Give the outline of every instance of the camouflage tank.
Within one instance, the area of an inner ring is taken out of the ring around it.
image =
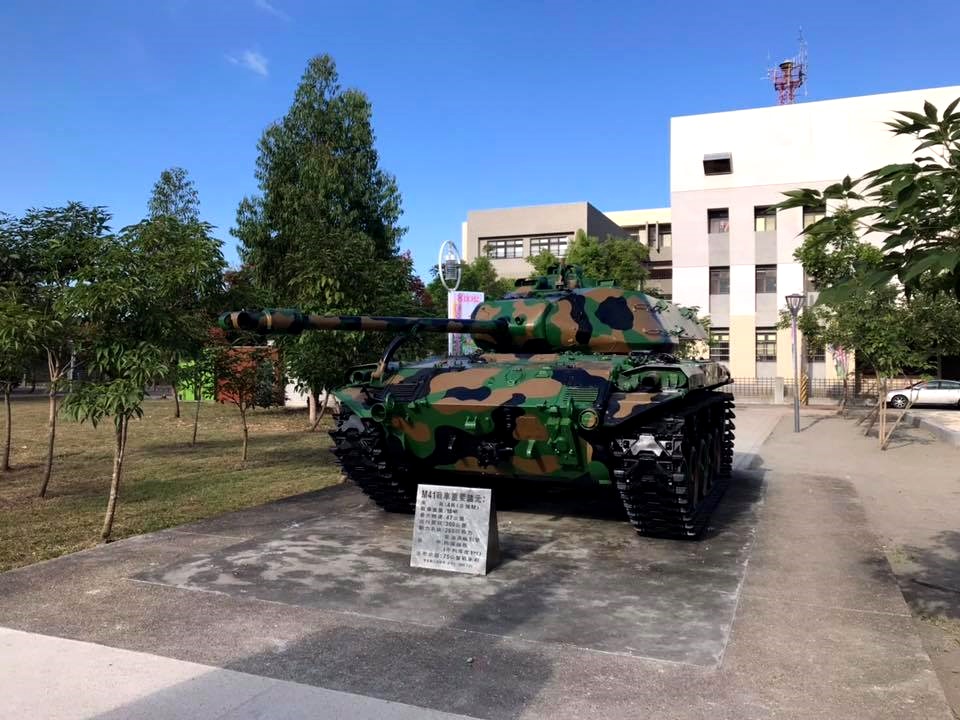
[[[681,341],[703,339],[704,334],[691,312],[643,293],[591,282],[569,266],[538,278],[518,281],[514,292],[477,306],[471,320],[381,317],[322,317],[288,309],[229,312],[219,318],[222,328],[269,333],[297,333],[313,330],[381,331],[397,333],[379,363],[352,369],[347,384],[333,391],[341,406],[332,435],[334,452],[347,476],[384,510],[413,512],[418,481],[490,487],[532,479],[615,487],[634,527],[642,534],[696,538],[703,529],[731,471],[734,437],[732,397],[718,389],[731,382],[727,369],[713,361],[678,359],[675,354]],[[470,357],[400,363],[393,358],[402,342],[417,332],[468,333],[480,350]]]

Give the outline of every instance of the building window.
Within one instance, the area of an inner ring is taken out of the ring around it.
[[[807,362],[825,362],[826,358],[825,347],[822,346],[818,347],[813,347],[807,344]]]
[[[754,208],[755,224],[755,232],[762,232],[775,231],[777,226],[777,216],[775,206],[757,206]]]
[[[520,258],[524,257],[524,242],[522,238],[512,238],[514,239],[492,240],[487,241],[485,245],[488,257],[494,259]]]
[[[719,208],[717,209],[708,209],[707,215],[708,219],[708,233],[714,234],[719,233],[729,233],[729,210],[726,208]]]
[[[623,229],[627,230],[629,237],[642,243],[647,242],[647,229],[646,224],[634,227],[626,227]]]
[[[530,247],[531,256],[535,256],[545,252],[549,252],[558,258],[564,258],[567,252],[569,239],[568,236],[554,236],[552,237],[545,237],[531,238]]]
[[[761,362],[776,361],[777,334],[775,329],[771,328],[765,328],[756,330],[756,361]]]
[[[814,207],[803,207],[803,228],[805,229],[816,222],[823,219],[826,215],[826,211],[825,206],[818,206]]]
[[[646,232],[647,244],[652,251],[658,249],[657,224],[651,224],[647,226]]]
[[[652,267],[650,270],[649,280],[653,281],[672,280],[672,267]]]
[[[660,248],[672,247],[672,226],[669,222],[657,225],[659,238]]]
[[[730,289],[730,272],[728,267],[721,268],[710,268],[710,295],[729,295]]]
[[[756,294],[776,293],[777,289],[777,269],[775,265],[770,265],[766,266],[756,266]]]
[[[730,357],[729,336],[729,330],[725,328],[716,328],[711,331],[710,353],[709,351],[710,359],[721,362],[729,362]]]
[[[728,174],[732,173],[732,155],[729,153],[714,153],[710,154],[705,154],[703,158],[703,167],[705,175],[715,175]]]

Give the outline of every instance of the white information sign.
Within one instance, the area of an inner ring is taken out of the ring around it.
[[[492,490],[420,484],[418,488],[411,560],[411,566],[480,575],[484,575],[499,562],[499,537]]]

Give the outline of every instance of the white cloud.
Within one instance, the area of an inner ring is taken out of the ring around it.
[[[227,60],[231,63],[245,68],[256,74],[264,77],[268,76],[268,60],[265,56],[258,52],[253,50],[245,50],[239,55],[227,55]]]
[[[269,0],[254,0],[255,7],[284,21],[289,21],[290,19],[289,15],[273,5]]]

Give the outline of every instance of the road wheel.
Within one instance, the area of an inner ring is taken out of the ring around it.
[[[902,409],[908,406],[908,398],[901,394],[897,394],[890,400],[889,404],[893,407],[897,409]]]

